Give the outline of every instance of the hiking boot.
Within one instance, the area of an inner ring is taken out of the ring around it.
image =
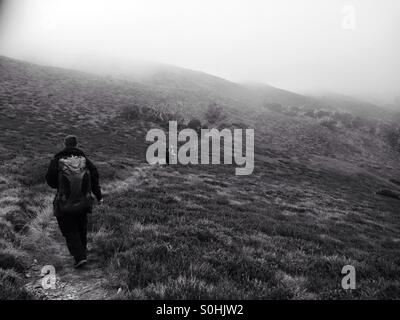
[[[83,260],[80,260],[74,264],[74,268],[76,268],[77,269],[82,267],[87,264],[87,260],[85,259],[81,259]]]

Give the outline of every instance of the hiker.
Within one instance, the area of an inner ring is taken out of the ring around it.
[[[50,163],[46,176],[47,185],[58,190],[53,202],[54,213],[63,236],[65,237],[67,246],[70,253],[75,259],[74,267],[77,268],[81,267],[87,263],[87,214],[91,212],[93,199],[90,192],[94,194],[99,204],[103,202],[98,173],[97,169],[93,164],[77,146],[77,140],[76,136],[69,135],[64,140],[65,148],[54,156]]]

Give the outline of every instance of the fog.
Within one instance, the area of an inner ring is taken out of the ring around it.
[[[0,54],[42,64],[81,69],[90,66],[123,66],[135,61],[154,61],[202,71],[238,82],[261,82],[297,92],[309,92],[332,91],[386,102],[400,96],[400,0],[368,0],[352,1],[330,0],[279,0],[274,1],[258,0],[144,0],[140,1],[62,0],[11,0],[0,3]]]

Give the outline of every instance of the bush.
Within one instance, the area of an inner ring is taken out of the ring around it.
[[[312,109],[308,110],[307,109],[304,113],[304,116],[313,118],[317,117],[315,115],[315,111]]]
[[[179,106],[175,105],[171,105],[166,102],[164,102],[153,106],[154,116],[155,120],[160,122],[167,123],[170,121],[177,121],[179,125],[180,124],[184,123],[184,119],[181,114],[181,110]]]
[[[22,279],[15,271],[9,270],[5,270],[0,267],[0,300],[23,300],[34,299],[23,287],[24,283]]]
[[[195,118],[191,120],[190,120],[188,124],[187,123],[187,128],[188,128],[195,130],[198,134],[201,130],[202,126],[201,121]]]
[[[335,130],[337,128],[337,124],[338,124],[336,120],[335,120],[330,117],[323,117],[319,122],[319,124],[331,130]]]
[[[348,128],[352,128],[353,122],[354,117],[349,113],[343,112],[336,112],[333,114],[333,118],[343,125],[344,127]]]
[[[28,224],[32,219],[36,217],[36,212],[23,206],[20,209],[11,211],[6,214],[5,217],[6,221],[10,222],[14,228],[15,232],[20,232],[25,228],[26,228]]]
[[[0,250],[0,268],[5,269],[12,269],[16,271],[17,272],[22,272],[26,269],[27,265],[27,255],[13,248],[7,248],[5,249]]]
[[[225,118],[225,116],[223,112],[223,107],[219,106],[214,102],[210,104],[209,103],[205,116],[205,118],[209,124],[214,124]]]
[[[16,240],[16,235],[11,224],[10,223],[3,220],[0,220],[0,229],[1,239],[4,240],[12,242]]]

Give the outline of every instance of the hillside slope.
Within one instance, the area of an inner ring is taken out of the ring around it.
[[[69,298],[159,298],[182,299],[217,298],[317,299],[322,298],[400,298],[398,243],[400,229],[399,200],[377,194],[381,189],[399,193],[400,169],[398,162],[399,153],[381,131],[389,124],[326,111],[319,105],[312,111],[285,105],[279,110],[264,109],[258,94],[248,93],[253,90],[207,75],[189,72],[156,74],[152,80],[132,80],[35,65],[1,57],[0,62],[0,205],[0,298],[43,298],[34,290],[23,290],[39,279],[40,266],[53,263],[59,276],[58,294],[46,298],[68,298],[66,294],[90,286],[84,296],[73,295]],[[145,161],[146,144],[145,135],[150,128],[166,126],[165,119],[152,112],[160,104],[173,108],[177,103],[186,120],[197,115],[203,122],[206,105],[215,100],[224,106],[225,118],[212,126],[231,127],[236,120],[255,130],[255,169],[251,176],[235,176],[232,165],[150,166]],[[103,279],[91,288],[84,273],[71,273],[66,256],[53,248],[63,248],[63,241],[51,215],[52,191],[43,183],[46,167],[67,133],[77,134],[83,149],[98,167],[105,192],[105,205],[94,209],[90,234],[93,269],[89,279]],[[341,288],[341,268],[347,264],[355,265],[357,272],[357,290],[349,292]]]

